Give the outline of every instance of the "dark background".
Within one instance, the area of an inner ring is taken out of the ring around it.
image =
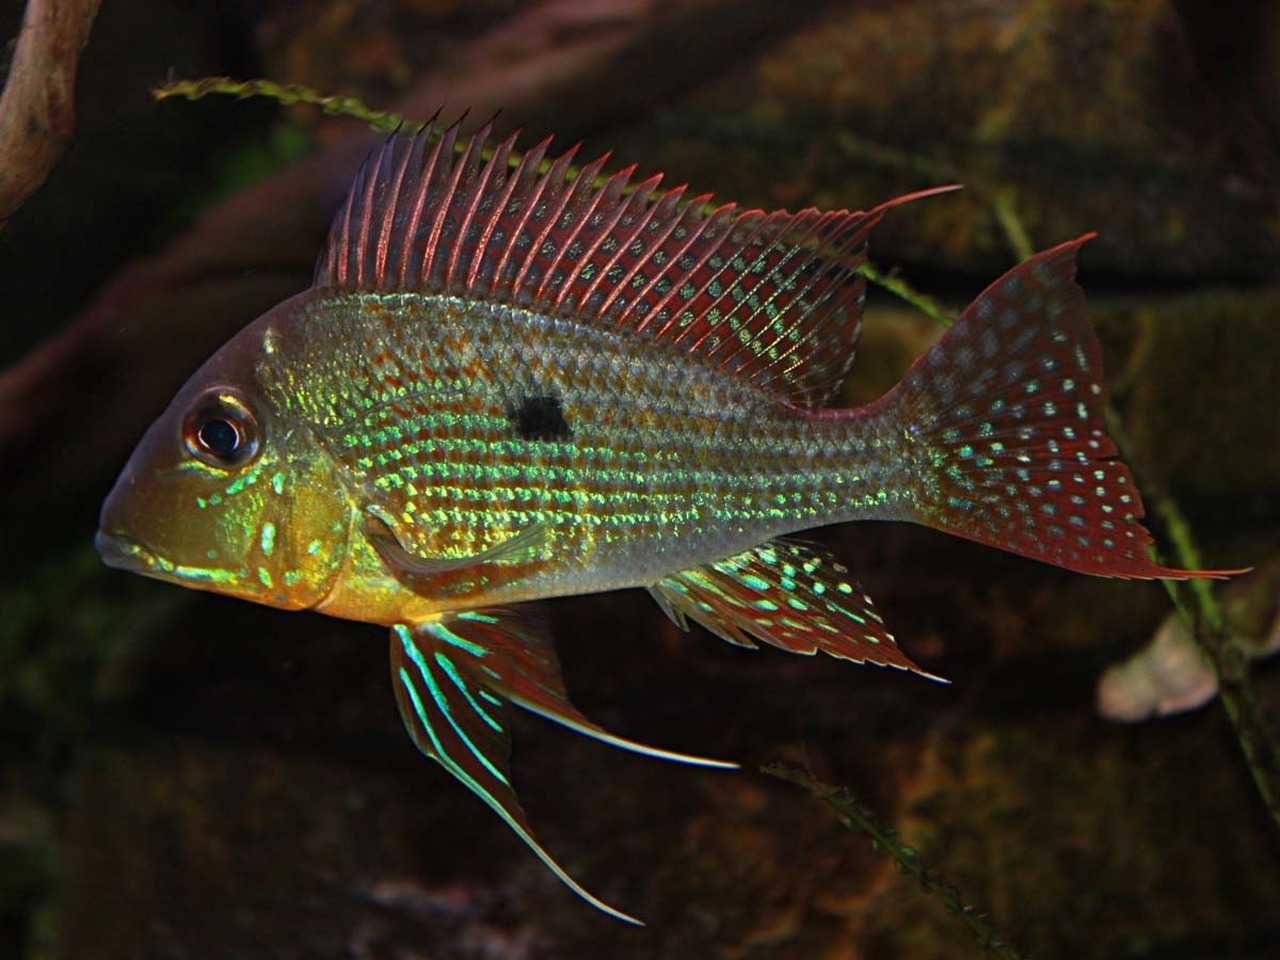
[[[614,751],[530,717],[517,718],[514,773],[538,836],[588,888],[648,921],[641,931],[608,920],[572,897],[473,796],[413,751],[394,714],[382,630],[253,607],[102,569],[90,547],[98,506],[136,439],[188,374],[231,333],[307,282],[330,216],[372,135],[357,123],[253,101],[151,102],[148,88],[170,77],[230,74],[305,83],[414,116],[503,113],[498,127],[573,141],[750,205],[856,207],[934,183],[964,181],[967,191],[897,210],[872,239],[872,259],[958,307],[1017,259],[1015,220],[1037,249],[1097,228],[1081,260],[1116,397],[1146,484],[1171,491],[1188,514],[1209,566],[1259,566],[1230,590],[1250,599],[1259,630],[1273,618],[1280,507],[1280,177],[1280,9],[1274,4],[1075,0],[831,0],[798,6],[768,2],[341,0],[206,3],[108,0],[81,63],[78,136],[51,179],[0,232],[0,956],[32,958],[964,957],[982,954],[958,920],[804,792],[755,771],[779,759],[854,789],[1012,942],[1036,957],[1280,957],[1280,845],[1220,707],[1125,727],[1100,719],[1093,704],[1100,671],[1141,648],[1170,609],[1159,585],[1089,580],[918,529],[871,523],[817,534],[849,561],[910,653],[953,685],[822,659],[732,649],[701,632],[680,635],[639,591],[549,603],[570,692],[592,719],[642,741],[744,761],[738,775],[692,770]],[[849,401],[885,390],[938,330],[888,295],[874,295]],[[1255,680],[1263,719],[1276,734],[1280,671],[1260,663]],[[0,37],[15,36],[22,4],[0,3]]]

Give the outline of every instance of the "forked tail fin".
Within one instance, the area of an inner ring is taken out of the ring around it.
[[[912,458],[921,469],[915,519],[934,528],[1078,572],[1111,577],[1177,579],[1226,576],[1241,571],[1173,569],[1156,564],[1147,556],[1152,537],[1139,521],[1145,512],[1131,475],[1105,429],[1101,347],[1087,319],[1084,293],[1075,281],[1077,251],[1092,233],[1037,254],[989,286],[931,350],[918,359],[901,382],[877,404],[896,418],[921,456]]]

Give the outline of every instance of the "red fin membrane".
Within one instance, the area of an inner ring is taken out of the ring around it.
[[[1105,431],[1102,351],[1087,319],[1084,293],[1075,280],[1077,250],[1093,233],[1037,254],[989,286],[967,309],[937,345],[916,361],[902,382],[877,404],[893,411],[909,435],[922,446],[921,462],[929,464],[916,519],[938,529],[1077,572],[1123,578],[1223,577],[1237,571],[1187,571],[1157,565],[1147,557],[1152,538],[1139,521],[1145,511],[1129,470],[1117,457],[1117,448]]]
[[[665,578],[649,589],[659,604],[680,627],[687,629],[687,620],[693,620],[735,645],[753,647],[751,636],[790,652],[810,655],[820,651],[841,659],[905,669],[937,681],[942,679],[923,670],[903,653],[859,583],[848,576],[848,570],[828,554],[804,544],[779,539],[703,567],[683,571]]]
[[[602,741],[643,754],[705,766],[732,767],[736,765],[653,748],[609,733],[586,719],[567,699],[555,654],[545,633],[528,620],[503,610],[464,612],[446,620],[393,628],[390,649],[392,682],[401,717],[413,742],[425,754],[435,760],[492,808],[553,872],[578,895],[606,913],[632,923],[640,922],[600,901],[575,882],[535,839],[509,777],[510,740],[503,718],[503,698]]]
[[[508,163],[515,137],[488,148],[488,124],[457,153],[457,126],[412,137],[394,136],[365,163],[335,220],[313,286],[336,290],[405,291],[453,294],[567,316],[611,330],[639,334],[692,354],[710,366],[733,373],[800,405],[822,404],[850,369],[860,329],[864,282],[855,272],[865,259],[866,234],[888,209],[898,204],[955,188],[943,187],[892,200],[869,211],[739,211],[730,203],[706,213],[709,194],[686,199],[684,186],[660,192],[661,175],[631,186],[634,165],[595,183],[608,157],[600,157],[567,179],[576,148],[553,160],[544,175],[537,172],[550,141],[535,145],[512,170]]]

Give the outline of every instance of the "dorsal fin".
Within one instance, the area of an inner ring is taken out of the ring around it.
[[[457,151],[457,124],[443,131],[392,137],[365,162],[334,222],[313,285],[327,289],[449,293],[568,316],[610,330],[626,330],[685,349],[705,364],[736,374],[797,404],[820,405],[849,371],[860,328],[864,283],[858,274],[870,228],[893,205],[953,188],[936,188],[892,200],[868,211],[739,211],[732,202],[709,210],[710,194],[687,198],[684,185],[659,192],[660,174],[629,188],[634,165],[597,182],[607,154],[568,176],[577,146],[554,159],[545,173],[537,173],[551,140],[543,140],[510,166],[515,135],[496,144],[484,160],[492,124],[487,124]]]

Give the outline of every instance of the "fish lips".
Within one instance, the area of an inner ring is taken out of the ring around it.
[[[103,563],[109,567],[142,574],[154,574],[156,565],[156,557],[140,543],[126,536],[119,534],[112,534],[100,529],[94,536],[94,547]]]

